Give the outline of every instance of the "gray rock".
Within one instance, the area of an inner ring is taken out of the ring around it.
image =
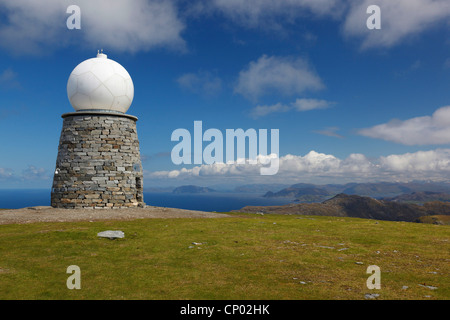
[[[37,206],[33,207],[29,207],[26,209],[33,210],[39,210],[52,209],[52,207],[50,206]]]
[[[120,231],[113,231],[109,230],[107,231],[100,232],[96,235],[99,237],[107,238],[112,239],[123,238],[125,237],[124,232]]]
[[[379,297],[381,295],[377,294],[365,294],[365,299],[375,299]]]
[[[332,249],[336,249],[334,247],[328,246],[318,246],[321,248]]]
[[[419,286],[427,288],[431,290],[437,290],[438,288],[438,287],[427,285],[425,285],[419,284]]]

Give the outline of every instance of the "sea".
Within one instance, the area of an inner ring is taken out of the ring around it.
[[[245,206],[259,206],[282,205],[292,203],[294,199],[282,198],[264,198],[262,193],[243,193],[219,192],[192,194],[176,194],[168,192],[144,192],[144,202],[148,205],[163,207],[196,210],[212,212],[226,212],[240,209]],[[46,189],[9,189],[5,190],[0,190],[0,208],[5,209],[17,209],[36,206],[50,206],[50,195],[51,191]]]

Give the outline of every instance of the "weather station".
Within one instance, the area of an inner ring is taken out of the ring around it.
[[[137,207],[145,206],[143,198],[143,175],[136,124],[138,117],[126,114],[134,99],[134,86],[131,77],[125,68],[115,61],[108,58],[102,51],[97,53],[97,57],[82,61],[72,72],[68,80],[67,89],[68,98],[75,112],[62,114],[63,126],[60,139],[51,195],[51,206],[57,208],[86,208],[99,209]]]

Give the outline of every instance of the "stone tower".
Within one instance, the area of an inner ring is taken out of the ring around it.
[[[126,70],[118,63],[107,58],[105,54],[99,52],[96,58],[86,60],[77,66],[70,75],[67,87],[69,99],[76,112],[63,114],[63,126],[60,139],[51,196],[51,206],[58,208],[110,208],[141,207],[145,206],[143,198],[143,176],[136,125],[138,118],[125,114],[130,106],[134,96],[134,88],[131,78]]]

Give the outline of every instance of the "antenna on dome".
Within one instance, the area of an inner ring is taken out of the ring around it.
[[[106,60],[107,56],[107,55],[103,53],[103,49],[99,50],[98,50],[97,54],[97,58],[105,58]]]

